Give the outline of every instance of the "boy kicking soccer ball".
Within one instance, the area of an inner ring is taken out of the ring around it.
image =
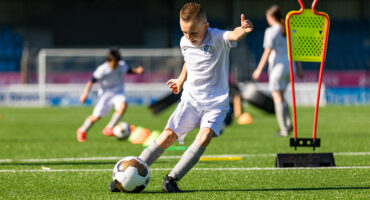
[[[77,131],[77,138],[78,142],[85,142],[88,129],[98,120],[103,116],[106,116],[109,112],[112,106],[114,106],[116,111],[109,122],[103,130],[103,134],[109,136],[113,136],[113,128],[121,118],[125,111],[127,106],[126,103],[126,98],[124,94],[123,79],[125,73],[142,74],[144,71],[142,66],[138,66],[137,68],[129,68],[126,62],[122,60],[118,49],[113,48],[109,50],[109,51],[106,57],[106,62],[99,66],[97,68],[94,72],[91,80],[87,82],[85,89],[83,93],[80,98],[80,103],[84,103],[92,86],[95,82],[99,82],[101,86],[99,92],[99,99],[94,109],[93,114],[88,117],[82,125]]]
[[[225,31],[208,27],[209,26],[205,12],[198,3],[186,3],[180,11],[180,27],[184,35],[181,40],[180,44],[185,63],[179,77],[168,81],[169,88],[176,94],[183,90],[181,101],[169,119],[167,124],[164,130],[160,136],[142,152],[138,158],[150,165],[159,158],[166,148],[173,144],[177,139],[182,140],[186,134],[196,127],[201,127],[194,142],[190,145],[174,168],[165,178],[162,184],[162,190],[165,192],[181,192],[177,184],[184,176],[199,160],[212,138],[219,135],[224,119],[229,108],[229,85],[228,81],[229,67],[229,52],[231,48],[236,46],[236,42],[241,39],[253,30],[253,24],[241,15],[241,25],[232,31]]]

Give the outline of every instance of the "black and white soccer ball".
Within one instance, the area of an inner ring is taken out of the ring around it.
[[[126,122],[120,122],[115,126],[114,126],[113,130],[113,134],[118,138],[116,139],[122,140],[126,139],[130,136],[131,132],[130,129],[130,125]]]
[[[122,192],[137,193],[143,191],[148,184],[150,179],[150,170],[147,164],[138,158],[130,156],[131,157],[126,157],[117,162],[113,170],[113,181],[115,186],[118,190]]]

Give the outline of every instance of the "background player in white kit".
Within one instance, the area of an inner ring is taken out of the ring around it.
[[[290,131],[292,130],[292,126],[288,104],[286,102],[284,98],[284,93],[287,86],[290,81],[289,61],[288,59],[286,35],[284,18],[280,9],[277,5],[272,5],[266,12],[266,18],[270,27],[266,29],[265,33],[263,46],[265,50],[257,67],[252,75],[253,79],[258,80],[267,62],[269,63],[268,71],[269,75],[269,89],[272,93],[274,104],[276,117],[280,128],[280,130],[276,135],[283,136],[288,136]],[[303,71],[300,63],[296,63],[299,77],[303,78]],[[294,70],[295,72],[295,65]]]
[[[236,28],[232,31],[225,31],[217,29],[209,28],[205,11],[196,3],[186,3],[180,11],[180,27],[184,35],[181,40],[180,44],[182,53],[185,61],[181,74],[177,79],[171,79],[167,83],[174,93],[178,93],[184,88],[181,99],[181,101],[169,119],[165,129],[156,141],[143,151],[139,157],[150,166],[154,161],[158,159],[165,149],[171,145],[178,139],[183,139],[186,134],[196,127],[201,127],[195,140],[185,152],[173,170],[165,178],[162,184],[162,190],[166,192],[181,192],[177,186],[177,182],[198,162],[206,147],[210,142],[212,138],[219,135],[224,119],[229,108],[229,85],[228,81],[229,67],[229,52],[231,48],[236,46],[236,42],[253,30],[252,23],[245,19],[243,14],[241,17],[241,26]]]
[[[144,70],[142,66],[138,66],[137,68],[129,68],[126,62],[122,60],[118,49],[113,48],[109,50],[109,51],[106,57],[106,62],[99,66],[97,68],[94,72],[91,80],[87,83],[84,91],[80,98],[80,102],[84,103],[92,86],[96,82],[100,83],[99,95],[99,99],[94,109],[93,114],[88,117],[85,121],[80,128],[77,129],[77,139],[80,143],[86,141],[86,135],[89,128],[98,120],[103,116],[105,116],[110,112],[112,105],[116,110],[111,119],[104,129],[102,131],[104,135],[111,136],[113,135],[113,128],[116,123],[120,120],[126,109],[126,98],[124,94],[124,82],[123,78],[125,73],[143,74]]]

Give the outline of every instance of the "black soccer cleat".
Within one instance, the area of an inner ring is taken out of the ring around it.
[[[114,181],[112,181],[109,185],[109,190],[112,192],[121,192],[117,187]]]
[[[174,193],[181,193],[182,191],[178,188],[177,184],[177,180],[174,178],[167,175],[166,176],[163,181],[162,186],[162,190],[163,192]]]

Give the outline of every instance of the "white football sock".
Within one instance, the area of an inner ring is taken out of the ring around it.
[[[283,102],[277,102],[279,103],[275,103],[275,113],[276,117],[280,130],[280,134],[284,135],[288,135],[288,129],[285,123],[284,113],[284,109]]]
[[[90,127],[91,129],[91,126],[95,123],[89,120],[91,119],[87,118],[84,122],[82,126],[80,128],[82,131],[87,132]]]
[[[156,142],[157,141],[154,141],[140,154],[139,159],[140,159],[146,163],[149,166],[159,158],[164,151]]]
[[[112,127],[113,127],[117,124],[120,119],[121,119],[122,115],[115,113],[113,114],[111,119],[107,125],[107,126]]]
[[[292,123],[291,119],[290,112],[288,104],[284,101],[283,103],[284,111],[284,118],[285,124],[288,129],[292,128]]]
[[[194,141],[184,153],[183,155],[172,171],[170,172],[169,176],[170,176],[177,179],[175,180],[180,180],[199,160],[201,156],[204,152],[206,148],[207,147],[202,146],[195,141]]]

